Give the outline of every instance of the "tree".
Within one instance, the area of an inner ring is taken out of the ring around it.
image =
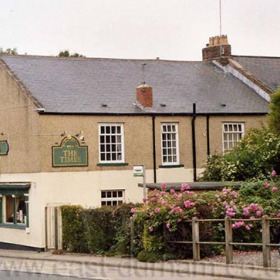
[[[65,51],[60,51],[58,56],[61,57],[85,57],[85,56],[78,53],[75,53],[70,55],[69,51],[67,50],[63,50]]]
[[[275,133],[279,135],[280,135],[280,87],[271,95],[270,112],[268,116],[268,120],[269,128]]]
[[[2,49],[4,48],[0,48],[0,56],[2,54],[17,55],[18,53],[17,54],[17,49],[16,48],[10,49],[12,48],[8,48],[5,50]]]
[[[68,50],[63,50],[65,51],[60,51],[58,56],[61,57],[69,57],[69,55],[70,55]]]

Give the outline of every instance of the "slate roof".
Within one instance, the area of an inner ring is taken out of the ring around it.
[[[171,113],[192,113],[194,102],[197,107],[197,113],[237,114],[250,113],[264,113],[268,112],[267,102],[251,89],[230,74],[226,74],[211,62],[198,62],[150,60],[105,59],[95,58],[65,58],[22,56],[2,56],[2,59],[11,70],[30,91],[35,98],[41,102],[47,113],[108,114],[143,114],[148,112],[135,106],[136,88],[141,82],[143,78],[142,64],[146,62],[145,71],[145,82],[153,87],[154,105],[152,112],[160,114]],[[101,105],[107,103],[107,108]],[[166,104],[165,108],[160,104]]]
[[[252,74],[259,79],[274,91],[277,89],[280,84],[280,57],[272,57],[250,56],[233,56],[234,59]]]

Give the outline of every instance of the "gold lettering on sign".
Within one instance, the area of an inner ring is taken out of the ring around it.
[[[78,154],[77,150],[65,150],[67,151],[63,151],[63,155],[64,156],[60,157],[60,162],[63,163],[79,163],[81,162],[81,158]]]

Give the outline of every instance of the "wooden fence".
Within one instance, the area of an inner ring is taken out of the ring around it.
[[[264,216],[261,218],[257,218],[253,220],[249,219],[234,219],[227,217],[224,219],[199,219],[195,217],[191,220],[185,221],[191,223],[192,227],[192,241],[167,241],[171,243],[192,244],[193,252],[193,261],[200,261],[200,245],[204,244],[209,245],[225,245],[226,261],[227,264],[233,264],[233,245],[252,246],[262,246],[263,258],[263,267],[271,267],[271,247],[279,247],[280,245],[279,243],[276,244],[270,243],[270,221],[276,220],[280,221],[280,218],[269,218],[268,216]],[[233,242],[233,232],[232,223],[237,221],[241,221],[253,223],[254,222],[261,222],[262,226],[262,243],[257,243]],[[205,241],[200,241],[199,230],[199,226],[200,222],[224,222],[225,236],[225,242]]]

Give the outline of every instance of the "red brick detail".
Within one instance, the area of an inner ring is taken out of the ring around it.
[[[152,87],[148,86],[150,85],[143,84],[139,86],[138,86],[136,90],[136,98],[139,103],[144,107],[153,107],[153,98]]]

